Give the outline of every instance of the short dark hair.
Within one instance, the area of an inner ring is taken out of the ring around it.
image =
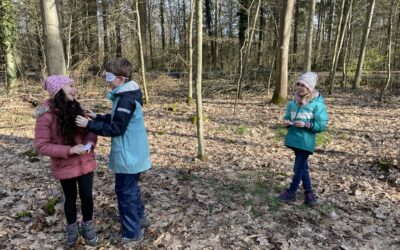
[[[133,73],[133,68],[131,63],[128,59],[121,57],[117,57],[106,62],[105,67],[106,71],[112,73],[117,76],[123,76],[127,78],[131,79],[132,71]]]

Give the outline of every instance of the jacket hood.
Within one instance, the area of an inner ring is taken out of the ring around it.
[[[133,98],[137,101],[142,105],[142,99],[143,95],[138,84],[134,81],[130,81],[114,89],[110,92],[109,91],[108,97],[111,101],[112,100],[117,96],[129,96]]]
[[[50,110],[50,104],[49,100],[45,100],[42,104],[35,109],[35,113],[34,114],[35,118],[37,118],[41,116]]]

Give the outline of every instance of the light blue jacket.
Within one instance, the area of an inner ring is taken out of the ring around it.
[[[143,172],[151,168],[150,151],[144,121],[142,109],[142,94],[138,86],[134,81],[130,81],[114,89],[109,93],[108,97],[112,102],[112,113],[108,115],[102,116],[98,115],[94,121],[90,121],[87,127],[91,130],[100,135],[112,137],[109,161],[109,168],[116,173],[133,174]]]
[[[293,125],[288,126],[288,132],[285,139],[285,145],[290,148],[301,149],[313,153],[315,149],[316,139],[316,134],[324,131],[327,125],[328,117],[326,107],[324,101],[324,99],[317,91],[316,94],[307,104],[303,105],[299,105],[297,101],[293,100],[288,103],[284,117],[284,120],[290,120],[291,122],[298,121],[302,121],[306,123],[309,123],[310,127],[308,128],[298,128]]]

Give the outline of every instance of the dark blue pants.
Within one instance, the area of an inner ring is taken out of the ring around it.
[[[295,161],[293,170],[294,174],[289,189],[286,191],[295,193],[299,186],[301,181],[302,181],[305,192],[310,192],[312,191],[311,184],[311,180],[309,175],[308,166],[308,158],[311,153],[307,151],[298,149],[294,149],[295,155]]]
[[[144,206],[141,199],[141,193],[139,185],[140,173],[136,174],[118,174],[118,172],[115,176],[115,191],[117,196],[119,213],[122,227],[122,236],[128,238],[140,237],[141,233],[140,221],[144,215]]]

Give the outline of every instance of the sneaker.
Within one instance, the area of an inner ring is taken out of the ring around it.
[[[282,193],[276,198],[280,201],[285,203],[292,202],[296,201],[296,194],[291,192],[286,191]]]
[[[82,231],[83,237],[85,240],[86,244],[93,246],[97,244],[98,240],[96,233],[95,224],[94,226],[93,220],[88,221],[82,223]]]
[[[140,223],[140,225],[142,228],[146,228],[150,226],[151,222],[149,218],[145,215],[141,218]]]
[[[67,240],[66,244],[68,248],[74,247],[78,239],[79,234],[78,229],[78,225],[75,221],[75,223],[67,225],[66,231],[67,229]]]
[[[305,194],[305,203],[310,207],[314,206],[316,203],[317,199],[314,193],[312,192],[308,192],[306,193]]]
[[[133,245],[138,243],[143,240],[144,236],[143,230],[141,230],[140,235],[141,236],[130,238],[123,237],[121,233],[119,233],[115,234],[111,237],[110,242],[112,245],[124,245],[122,246],[129,245]]]

